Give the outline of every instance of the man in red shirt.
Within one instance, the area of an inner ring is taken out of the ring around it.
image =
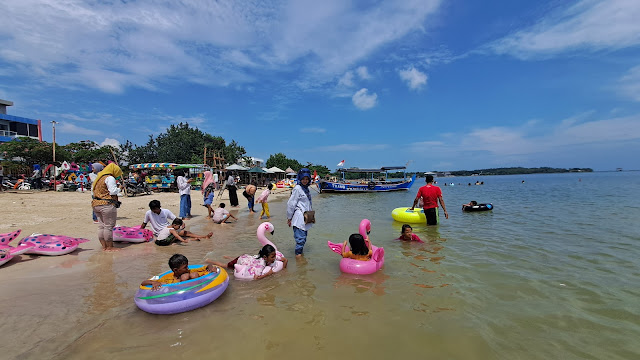
[[[445,215],[445,218],[448,219],[448,213],[446,210],[445,204],[443,200],[441,189],[437,186],[433,185],[433,175],[426,175],[426,185],[420,188],[415,199],[411,210],[413,210],[418,203],[419,200],[422,199],[424,212],[426,217],[427,225],[437,225],[437,216],[438,200],[442,207]]]

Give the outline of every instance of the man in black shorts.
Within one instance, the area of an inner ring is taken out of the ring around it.
[[[420,199],[422,199],[424,212],[426,217],[427,225],[437,225],[437,215],[438,201],[443,209],[446,219],[448,219],[448,215],[442,195],[441,189],[437,186],[433,185],[433,175],[426,175],[426,185],[420,188],[415,199],[411,210],[413,210],[418,203]]]

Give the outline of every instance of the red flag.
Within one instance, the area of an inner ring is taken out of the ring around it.
[[[313,177],[314,181],[318,181],[319,177],[318,179],[317,171],[315,169],[314,172]]]
[[[345,162],[345,160],[343,160],[336,165],[338,166],[343,166]]]

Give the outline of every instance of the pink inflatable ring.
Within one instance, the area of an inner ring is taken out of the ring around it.
[[[384,264],[384,249],[372,245],[372,257],[369,261],[364,261],[346,258],[342,258],[340,262],[340,269],[342,272],[354,274],[371,274],[381,269]],[[359,232],[364,238],[368,240],[368,235],[370,232],[370,221],[367,219],[363,219],[360,224],[359,228]],[[328,245],[331,250],[341,255],[343,252],[343,244],[336,244],[328,241]]]
[[[279,272],[284,268],[284,264],[280,259],[284,257],[282,253],[278,251],[276,246],[271,241],[266,238],[265,232],[269,232],[273,234],[275,229],[273,225],[269,222],[263,222],[257,229],[257,237],[262,246],[269,245],[273,246],[276,250],[276,258],[275,263],[272,267],[274,272]],[[248,265],[244,265],[234,264],[234,278],[241,280],[254,280],[253,275],[248,274],[248,272],[243,269]],[[264,272],[268,271],[270,267],[265,266]]]
[[[14,257],[24,253],[35,245],[32,244],[25,244],[14,247],[7,244],[19,236],[21,229],[10,233],[0,234],[0,266],[10,261]]]
[[[80,243],[88,242],[88,239],[46,234],[36,234],[22,239],[19,243],[19,245],[31,244],[34,246],[26,250],[25,254],[50,255],[54,256],[67,254],[76,250]]]
[[[121,226],[113,228],[113,242],[120,242],[139,243],[151,241],[153,237],[153,232],[148,229],[140,229],[140,225],[133,227],[123,227]]]

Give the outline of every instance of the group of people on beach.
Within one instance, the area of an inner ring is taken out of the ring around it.
[[[178,180],[178,187],[181,192],[181,212],[178,218],[169,209],[162,209],[160,201],[152,200],[140,227],[144,230],[148,225],[155,235],[155,245],[166,246],[176,243],[186,243],[192,240],[210,239],[214,233],[196,234],[185,229],[184,218],[190,217],[190,184],[189,179]],[[98,222],[98,238],[105,251],[114,251],[113,242],[113,229],[120,204],[117,197],[120,193],[116,180],[122,176],[122,170],[115,164],[111,163],[96,173],[92,185],[92,207]],[[293,228],[293,234],[295,242],[295,257],[302,257],[308,234],[315,220],[310,190],[311,174],[308,169],[304,168],[298,172],[298,183],[293,189],[287,203],[286,213],[288,226]],[[274,273],[268,269],[276,259],[276,250],[270,245],[265,245],[257,255],[245,254],[234,259],[226,264],[210,260],[208,264],[232,268],[236,264],[249,265],[254,270],[256,280]],[[427,184],[419,189],[412,208],[421,202],[429,225],[437,224],[436,212],[439,204],[443,209],[446,219],[448,215],[440,188],[434,185],[432,176],[427,174]],[[223,224],[232,219],[238,220],[225,209],[223,202],[214,210],[211,206],[213,202],[215,189],[211,172],[206,171],[202,188],[204,204],[208,210],[208,217],[215,223]],[[358,234],[352,234],[343,246],[343,257],[367,262],[372,256],[372,244],[368,237]],[[188,271],[188,260],[183,255],[175,254],[168,264],[174,273],[174,281],[200,276],[195,272]],[[410,225],[404,223],[399,240],[422,242]],[[272,187],[268,186],[256,200],[264,206],[260,217],[270,217],[267,199]],[[257,190],[256,184],[250,184],[242,194],[247,198],[249,210],[253,212],[254,197]],[[157,281],[146,280],[142,283],[157,288],[161,286]],[[226,185],[227,189],[235,186],[235,179],[230,175]],[[286,258],[280,255],[278,259],[286,264]],[[214,267],[210,267],[210,271],[217,271]],[[230,199],[234,198],[230,190]],[[189,200],[182,200],[185,195]],[[179,174],[179,179],[185,174]]]

